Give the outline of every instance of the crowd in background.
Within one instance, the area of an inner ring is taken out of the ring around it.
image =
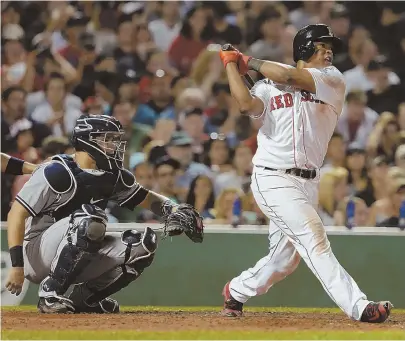
[[[242,115],[231,95],[225,72],[218,55],[218,44],[231,43],[243,52],[258,58],[294,65],[292,58],[292,39],[299,28],[312,23],[324,23],[330,25],[333,31],[344,43],[344,51],[334,57],[334,64],[344,75],[347,87],[346,102],[335,133],[331,139],[320,178],[319,213],[325,225],[345,225],[347,202],[355,203],[355,226],[397,226],[405,197],[405,15],[404,2],[266,1],[130,1],[81,1],[27,2],[1,1],[2,66],[1,151],[34,163],[39,163],[57,153],[75,153],[69,143],[69,136],[77,119],[82,113],[112,115],[122,122],[127,142],[126,167],[132,171],[140,184],[178,201],[195,205],[207,223],[230,224],[238,214],[240,224],[267,224],[268,220],[256,205],[250,190],[251,162],[257,147],[256,135],[262,122]],[[10,204],[29,176],[11,177],[2,175],[2,220],[6,220]],[[150,222],[158,220],[151,212],[136,208],[135,212],[124,211],[111,204],[108,209],[111,222]],[[257,80],[263,76],[252,71],[251,76]]]

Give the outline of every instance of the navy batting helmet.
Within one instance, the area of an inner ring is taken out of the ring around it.
[[[295,62],[298,62],[300,60],[307,61],[315,52],[315,47],[314,42],[327,42],[332,44],[332,51],[334,54],[338,53],[342,48],[342,41],[338,38],[334,36],[332,31],[330,27],[326,25],[322,24],[316,24],[312,25],[308,25],[299,30],[294,38],[293,45],[293,57]]]

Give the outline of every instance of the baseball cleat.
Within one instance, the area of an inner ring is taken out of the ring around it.
[[[41,313],[50,314],[65,314],[74,313],[75,311],[75,307],[74,309],[72,302],[70,300],[63,297],[57,296],[53,296],[51,297],[40,297],[37,307],[39,312]]]
[[[231,282],[227,282],[223,289],[222,295],[224,296],[224,308],[221,313],[223,315],[227,317],[242,317],[243,313],[243,303],[237,301],[231,296],[229,287],[230,283]]]
[[[362,314],[361,321],[360,319],[361,322],[376,323],[382,323],[387,320],[393,307],[393,305],[388,301],[382,301],[380,302],[370,302],[366,307]]]
[[[75,312],[76,313],[87,313],[108,314],[115,314],[119,313],[120,310],[119,305],[117,301],[113,299],[108,297],[100,301],[93,305],[89,305],[85,302],[80,307],[76,307]]]

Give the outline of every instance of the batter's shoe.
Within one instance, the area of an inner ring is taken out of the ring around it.
[[[224,308],[221,313],[223,316],[230,317],[242,317],[243,313],[243,303],[237,301],[231,296],[229,287],[230,283],[231,282],[227,282],[223,289],[222,295],[224,296]]]
[[[68,299],[61,296],[51,296],[49,297],[40,297],[37,307],[40,313],[51,314],[65,314],[74,313],[75,309],[72,302]]]
[[[108,297],[98,302],[93,305],[89,305],[85,301],[83,305],[75,307],[75,313],[86,313],[107,314],[118,314],[120,311],[119,305],[117,301],[113,299]]]
[[[376,323],[382,323],[387,320],[393,307],[393,305],[388,301],[381,301],[381,302],[374,303],[376,302],[371,302],[368,304],[363,312],[360,322]]]

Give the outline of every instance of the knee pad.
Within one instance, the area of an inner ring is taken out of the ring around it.
[[[76,246],[83,251],[93,253],[98,251],[105,236],[108,219],[104,211],[96,206],[87,204],[82,206],[82,208],[74,212],[71,217],[70,223],[72,229],[76,230]]]
[[[157,240],[157,236],[155,232],[150,228],[146,227],[143,233],[135,230],[127,230],[122,233],[121,239],[123,244],[127,245],[125,253],[125,260],[124,265],[127,271],[131,273],[136,272],[139,276],[146,267],[150,266],[153,261],[156,250],[158,245]]]

